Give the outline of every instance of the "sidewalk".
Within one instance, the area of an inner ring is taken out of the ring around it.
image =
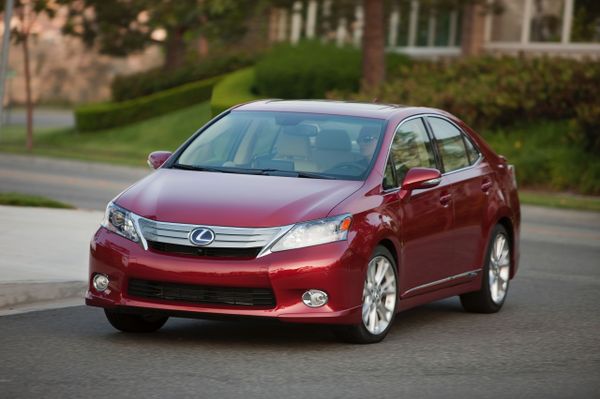
[[[73,110],[69,109],[46,107],[36,107],[33,114],[33,119],[34,127],[53,128],[66,128],[73,127],[75,123]],[[5,117],[4,125],[17,125],[26,126],[26,109],[21,107],[16,108],[9,108],[5,110],[4,119]]]
[[[104,213],[97,211],[88,211],[0,206],[0,291],[0,314],[9,312],[13,308],[26,306],[35,303],[59,300],[80,298],[83,305],[83,294],[87,285],[87,279],[89,248],[89,241],[101,222]]]

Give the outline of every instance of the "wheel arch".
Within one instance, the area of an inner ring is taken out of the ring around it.
[[[388,238],[384,238],[379,240],[377,244],[378,246],[382,246],[388,250],[392,255],[394,260],[397,271],[399,271],[399,256],[398,251],[394,243]]]

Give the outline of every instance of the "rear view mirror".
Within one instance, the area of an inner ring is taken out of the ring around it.
[[[147,162],[150,167],[154,169],[157,169],[163,165],[166,161],[172,154],[172,152],[166,151],[155,151],[151,153],[150,153],[148,157]]]
[[[441,181],[441,174],[439,170],[431,168],[411,168],[407,173],[403,181],[401,186],[402,190],[407,191],[411,191],[417,189],[423,189],[433,187],[438,185]]]

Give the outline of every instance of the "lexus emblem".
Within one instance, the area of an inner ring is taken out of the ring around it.
[[[190,242],[198,246],[204,246],[208,245],[214,241],[215,235],[213,231],[207,228],[196,228],[191,231],[189,237]]]

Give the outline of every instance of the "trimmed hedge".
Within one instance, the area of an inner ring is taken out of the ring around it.
[[[103,103],[86,105],[76,108],[75,113],[76,128],[80,131],[91,131],[109,128],[128,124],[153,117],[209,100],[214,86],[221,78],[217,77],[197,82],[191,83],[150,95],[127,101],[114,103]]]
[[[161,68],[156,68],[133,74],[116,76],[111,85],[112,95],[113,101],[117,102],[145,96],[189,83],[198,81],[217,76],[245,67],[254,63],[256,56],[240,54],[235,54],[206,59],[201,62],[192,64],[188,64],[178,70],[166,72]]]
[[[260,61],[256,64],[256,84],[257,92],[268,97],[296,99],[324,98],[328,91],[337,90],[352,92],[359,90],[361,75],[361,51],[353,47],[338,47],[332,44],[324,44],[314,41],[306,41],[295,45],[281,45],[275,48]],[[399,54],[386,54],[386,61],[388,74],[410,62],[407,57]]]
[[[215,116],[233,106],[238,104],[256,100],[261,98],[253,93],[253,88],[255,77],[255,72],[254,68],[245,68],[225,76],[213,89],[211,100],[211,107],[212,115]]]

